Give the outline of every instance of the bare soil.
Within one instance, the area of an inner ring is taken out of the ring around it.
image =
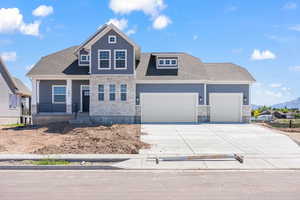
[[[140,141],[141,129],[140,125],[123,125],[101,126],[85,126],[71,125],[67,123],[57,123],[39,127],[25,127],[21,128],[5,127],[0,127],[0,154],[14,153],[45,154],[137,154],[140,149],[147,148],[150,146],[149,145]]]

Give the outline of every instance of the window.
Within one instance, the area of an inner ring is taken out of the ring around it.
[[[159,59],[159,65],[164,65],[164,59]]]
[[[104,85],[98,85],[98,100],[100,101],[104,101]]]
[[[81,61],[84,62],[89,62],[89,55],[81,55]]]
[[[120,87],[120,91],[121,101],[126,101],[127,99],[127,85],[125,84],[121,84]]]
[[[116,93],[115,95],[116,89],[114,84],[110,84],[109,87],[109,97],[110,101],[115,101]]]
[[[125,50],[115,50],[115,69],[126,69],[127,67],[127,51]]]
[[[66,86],[62,85],[57,85],[52,87],[52,103],[57,104],[62,104],[66,103]]]
[[[115,35],[111,35],[109,36],[108,37],[108,43],[111,44],[115,44],[116,43],[116,39],[117,40]]]
[[[170,65],[170,60],[168,59],[165,60],[165,65]]]
[[[177,65],[177,60],[176,59],[172,59],[171,61],[171,65]]]
[[[99,50],[98,61],[98,69],[105,70],[105,69],[109,69],[111,68],[110,63],[110,58],[111,58],[110,54],[110,50]]]
[[[19,97],[17,95],[13,94],[9,94],[9,109],[16,109],[18,107]]]

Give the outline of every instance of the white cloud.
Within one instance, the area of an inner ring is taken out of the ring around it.
[[[169,24],[173,22],[168,18],[168,17],[164,15],[161,15],[159,16],[155,19],[153,23],[153,28],[155,29],[159,29],[157,30],[163,29],[169,25]]]
[[[110,0],[110,2],[109,6],[115,13],[123,15],[126,14],[130,14],[131,12],[138,11],[142,12],[147,15],[151,17],[151,21],[154,21],[152,25],[154,29],[162,29],[168,26],[171,22],[170,18],[166,16],[161,14],[161,11],[166,8],[166,6],[164,2],[164,0],[116,0]]]
[[[136,29],[130,29],[125,33],[129,36],[136,33]]]
[[[34,65],[33,63],[33,65],[29,65],[24,68],[28,71],[32,69]]]
[[[292,10],[297,8],[297,4],[294,2],[290,2],[286,3],[283,7],[283,9],[288,10]]]
[[[158,15],[160,11],[164,9],[167,6],[164,4],[164,0],[118,0],[110,0],[110,7],[115,13],[122,14],[128,14],[134,11],[141,11],[148,15],[154,16]]]
[[[193,35],[193,40],[197,40],[198,39],[198,35]]]
[[[107,23],[107,24],[111,24],[111,23],[121,30],[125,30],[127,28],[128,24],[128,20],[127,20],[123,18],[121,19],[114,18],[110,19]]]
[[[0,54],[0,56],[3,60],[4,61],[6,62],[11,61],[16,61],[17,55],[16,57],[16,52],[4,52]]]
[[[20,12],[18,8],[1,8],[0,11],[0,33],[12,33],[18,31],[22,33],[22,34],[29,35],[38,36],[39,34],[39,30],[40,22],[36,22],[28,24],[26,24],[23,20],[23,16]]]
[[[269,85],[271,88],[278,88],[282,87],[282,84],[280,83],[273,83]]]
[[[274,59],[276,58],[276,55],[269,50],[261,51],[257,49],[255,49],[252,54],[251,57],[252,60],[259,60]]]
[[[289,30],[297,31],[300,32],[300,24],[299,24],[289,27]]]
[[[291,71],[300,72],[300,66],[292,66],[294,67],[290,67],[289,70]]]
[[[33,15],[39,17],[45,17],[53,13],[54,10],[52,6],[41,5],[34,10],[32,12]]]

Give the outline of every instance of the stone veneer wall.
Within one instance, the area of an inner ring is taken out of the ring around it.
[[[109,75],[105,76],[101,75],[92,75],[90,81],[90,117],[93,122],[100,123],[108,124],[119,123],[135,123],[135,119],[136,111],[135,105],[136,95],[135,96],[136,86],[134,76],[127,76],[123,75],[119,76]],[[127,84],[127,101],[120,101],[120,84]],[[116,84],[116,101],[110,101],[109,99],[109,84]],[[104,101],[98,101],[98,85],[100,84],[104,85],[105,96]]]
[[[251,106],[249,105],[243,105],[242,112],[242,121],[245,123],[250,123],[251,121]]]

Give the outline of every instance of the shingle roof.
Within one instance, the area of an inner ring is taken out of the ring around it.
[[[251,82],[256,81],[246,69],[231,63],[203,63],[200,59],[186,53],[154,52],[156,53],[142,53],[139,61],[137,61],[136,72],[136,76],[137,80],[194,80],[217,81],[249,81]],[[54,53],[42,58],[27,74],[28,76],[37,75],[88,75],[89,71],[88,67],[82,67],[78,66],[78,59],[74,53],[78,46],[74,46],[55,53]],[[165,54],[177,56],[179,68],[177,69],[156,69],[155,59],[155,55],[165,55]]]
[[[80,67],[78,64],[78,60],[74,52],[78,47],[79,46],[74,46],[69,48],[68,48],[49,55],[41,58],[37,64],[27,73],[28,76],[35,75],[88,75],[89,71],[88,67]]]
[[[24,96],[31,96],[31,92],[26,85],[24,85],[22,81],[19,79],[15,77],[13,77],[13,81],[14,81],[17,88],[18,89],[17,92],[18,93]]]

